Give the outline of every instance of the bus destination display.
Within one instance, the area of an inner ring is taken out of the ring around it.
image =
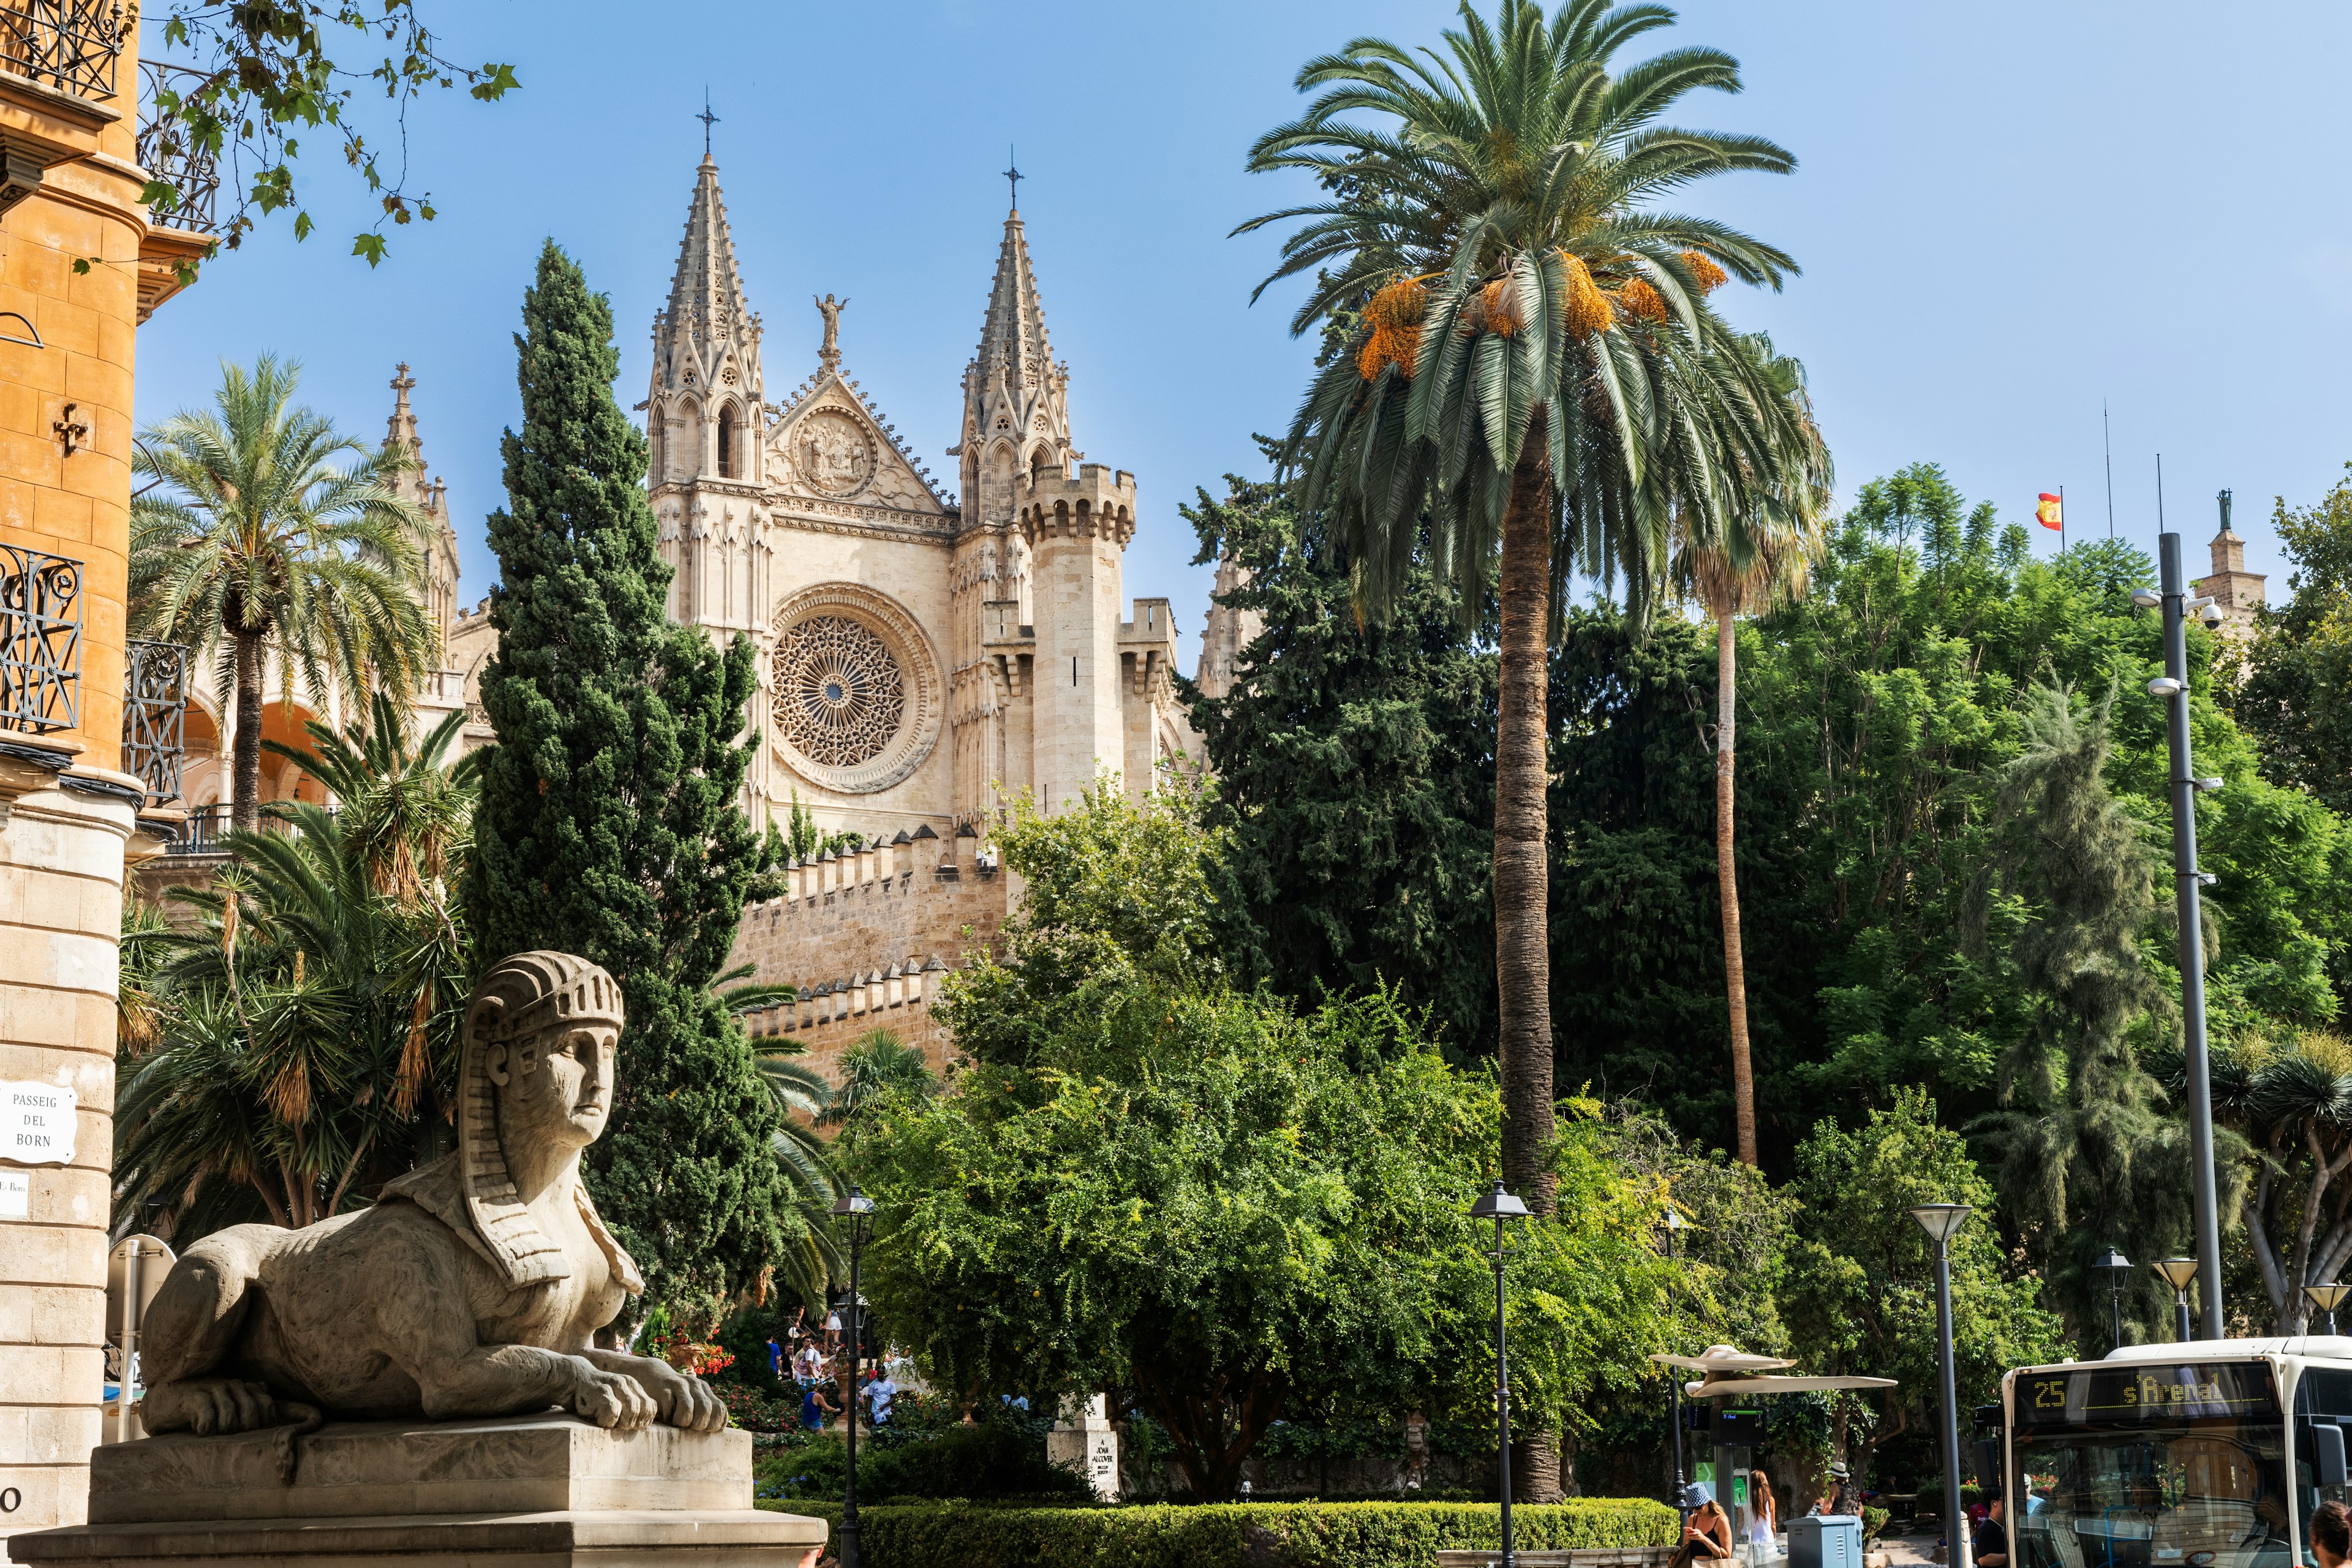
[[[2104,1425],[2277,1415],[2269,1364],[2256,1362],[2179,1366],[2098,1367],[2021,1375],[2015,1384],[2015,1419],[2020,1426],[2086,1424]]]

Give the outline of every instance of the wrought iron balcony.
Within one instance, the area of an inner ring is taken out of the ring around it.
[[[40,736],[77,726],[81,619],[79,592],[82,567],[80,562],[0,542],[0,729]]]
[[[122,772],[140,778],[146,787],[149,806],[160,805],[180,795],[184,758],[188,663],[186,649],[175,643],[132,639],[127,645],[126,679],[123,707]]]
[[[180,116],[158,106],[159,92],[166,87],[164,71],[156,62],[142,62],[143,115],[136,144],[138,161],[152,182],[170,184],[177,192],[177,205],[166,212],[159,204],[152,213],[155,222],[175,228],[206,234],[216,232],[215,210],[220,177],[215,154],[199,146]]]
[[[218,855],[226,853],[226,836],[232,826],[233,807],[228,802],[191,809],[175,840],[165,847],[170,855]],[[299,836],[299,825],[284,817],[267,814],[267,806],[258,822],[259,832]],[[337,814],[330,810],[330,818]]]
[[[0,0],[0,69],[88,99],[106,100],[116,96],[117,65],[126,37],[123,7],[113,0]]]

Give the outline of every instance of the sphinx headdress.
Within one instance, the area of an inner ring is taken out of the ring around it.
[[[536,950],[506,958],[481,976],[467,1011],[458,1086],[457,1152],[388,1184],[384,1195],[409,1197],[442,1218],[498,1269],[509,1289],[569,1277],[569,1259],[533,1218],[514,1183],[499,1136],[495,1088],[486,1061],[490,1045],[527,1043],[549,1029],[583,1025],[622,1026],[625,1010],[619,985],[603,968],[572,954]],[[644,1292],[642,1275],[601,1221],[583,1185],[575,1188],[576,1204],[593,1238],[607,1256],[616,1280],[634,1295]]]

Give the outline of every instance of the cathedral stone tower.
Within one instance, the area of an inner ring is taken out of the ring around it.
[[[659,525],[662,553],[676,571],[667,606],[674,620],[709,628],[721,638],[738,630],[759,637],[764,630],[762,608],[771,598],[762,455],[766,426],[760,321],[746,306],[714,163],[707,154],[699,166],[668,302],[655,322],[653,382],[646,405],[650,499]]]
[[[438,479],[426,480],[420,438],[409,395],[416,384],[407,363],[401,363],[390,385],[395,394],[395,406],[388,421],[386,447],[405,458],[410,466],[394,483],[395,493],[420,508],[432,526],[431,542],[427,545],[425,608],[437,629],[446,657],[457,621],[459,569],[457,537],[446,508],[446,483]]]

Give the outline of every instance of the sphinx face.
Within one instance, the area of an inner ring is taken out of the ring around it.
[[[614,1089],[614,1057],[618,1030],[611,1025],[562,1026],[544,1031],[530,1043],[510,1047],[503,1062],[493,1057],[489,1074],[499,1085],[501,1132],[571,1148],[585,1147],[602,1134],[610,1115]]]

